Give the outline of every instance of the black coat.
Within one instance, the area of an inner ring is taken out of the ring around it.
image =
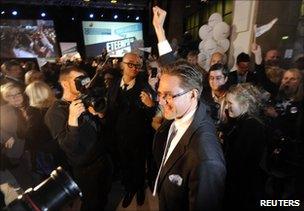
[[[229,125],[224,133],[224,148],[227,172],[226,182],[225,207],[226,210],[230,210],[233,208],[237,207],[243,210],[255,210],[258,208],[260,199],[264,199],[264,182],[265,174],[260,166],[266,146],[266,136],[264,124],[253,118],[246,115],[238,118],[229,120]]]
[[[221,147],[217,139],[214,125],[211,119],[206,113],[206,109],[204,104],[200,103],[196,112],[193,120],[189,127],[184,134],[163,167],[158,181],[159,207],[161,211],[180,211],[192,210],[209,211],[220,210],[224,191],[224,184],[226,171],[224,159]],[[162,159],[171,121],[165,121],[155,134],[153,151],[156,162],[159,168]],[[172,175],[176,175],[182,179],[182,184],[178,185],[168,178]]]

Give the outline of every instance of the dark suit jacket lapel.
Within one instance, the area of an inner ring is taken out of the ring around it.
[[[183,135],[174,149],[163,167],[160,174],[159,185],[161,185],[161,184],[165,178],[168,172],[174,165],[184,154],[186,152],[187,146],[190,142],[191,138],[194,133],[198,128],[200,125],[201,119],[205,117],[204,113],[206,113],[205,110],[205,106],[201,103],[200,103],[198,108],[194,115],[194,119],[193,120],[189,127]]]

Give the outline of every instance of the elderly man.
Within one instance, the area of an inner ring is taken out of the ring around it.
[[[129,206],[135,194],[137,194],[137,205],[143,205],[145,197],[144,189],[145,183],[145,173],[146,145],[148,140],[153,138],[152,133],[151,121],[154,114],[154,103],[151,97],[153,94],[153,90],[148,83],[138,76],[142,65],[140,57],[134,53],[128,53],[124,55],[121,64],[123,75],[116,80],[109,89],[108,95],[109,103],[109,108],[107,114],[107,127],[112,129],[113,133],[109,137],[111,141],[115,140],[116,149],[118,153],[114,156],[119,156],[115,158],[119,161],[122,173],[122,182],[126,192],[122,204],[124,208]]]
[[[201,210],[212,211],[221,209],[221,201],[223,196],[225,175],[226,173],[223,155],[220,145],[216,137],[214,124],[211,119],[207,114],[205,104],[198,102],[202,91],[202,77],[201,73],[188,63],[181,61],[169,65],[163,69],[158,90],[158,97],[163,115],[167,120],[160,127],[155,135],[153,148],[155,160],[159,169],[155,182],[153,194],[159,193],[159,208],[161,211],[166,210]],[[154,14],[153,23],[158,39],[160,47],[166,40],[163,28],[166,12],[158,7],[153,7]],[[163,55],[163,50],[159,55]]]

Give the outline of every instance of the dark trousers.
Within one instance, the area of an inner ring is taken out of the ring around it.
[[[118,147],[120,161],[122,178],[122,184],[127,192],[135,192],[140,189],[144,188],[145,180],[145,169],[146,155],[146,151],[144,145],[136,145],[136,146],[130,143],[129,145],[127,144],[119,144]]]
[[[79,186],[81,190],[83,195],[82,200],[81,210],[83,211],[100,210],[104,210],[107,202],[108,194],[110,192],[112,179],[112,174],[113,170],[111,161],[107,155],[101,159],[99,159],[88,167],[77,167],[73,168],[73,171],[76,182]]]

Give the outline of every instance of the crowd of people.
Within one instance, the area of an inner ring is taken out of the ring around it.
[[[112,181],[120,180],[125,190],[122,207],[128,207],[135,195],[138,206],[144,205],[146,185],[159,198],[159,210],[206,210],[210,211],[238,209],[243,210],[268,210],[260,205],[260,200],[268,199],[279,200],[299,200],[304,203],[304,142],[303,138],[304,118],[304,81],[303,58],[298,59],[292,68],[286,69],[281,67],[279,50],[269,50],[263,59],[261,46],[253,42],[251,51],[255,59],[243,52],[236,57],[236,70],[230,71],[226,68],[226,56],[219,52],[214,52],[210,61],[210,70],[205,70],[198,65],[196,52],[190,51],[186,58],[178,58],[168,41],[163,27],[167,12],[158,7],[153,7],[153,24],[158,41],[158,57],[153,56],[142,58],[134,53],[126,53],[119,64],[100,59],[91,62],[77,61],[44,65],[40,70],[30,62],[22,66],[16,60],[5,61],[1,66],[1,170],[0,185],[6,204],[10,203],[18,194],[44,180],[59,165],[68,171],[79,186],[83,194],[81,210],[101,210],[105,208]]]
[[[50,25],[46,24],[47,21],[38,20],[36,24],[29,21],[28,23],[20,21],[20,23],[17,21],[14,22],[10,21],[6,22],[6,21],[1,22],[0,28],[1,44],[0,54],[2,58],[33,58],[37,57],[44,58],[55,57],[57,54],[55,29]],[[20,24],[17,26],[14,24]]]

